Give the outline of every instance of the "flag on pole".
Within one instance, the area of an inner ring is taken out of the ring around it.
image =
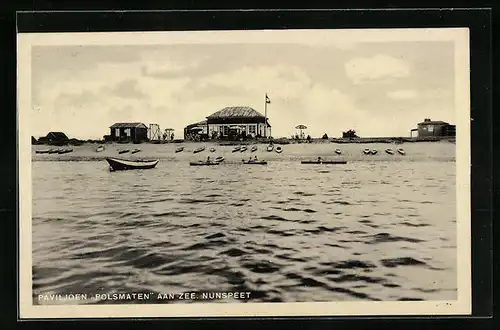
[[[269,104],[271,103],[271,101],[266,92],[266,103]]]

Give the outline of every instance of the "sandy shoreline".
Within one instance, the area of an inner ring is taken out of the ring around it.
[[[314,138],[310,140],[298,140],[287,138],[281,138],[272,140],[274,144],[326,144],[330,143],[339,144],[359,144],[382,143],[392,144],[405,143],[432,142],[455,142],[455,137],[374,137],[372,138],[358,138],[354,139],[342,138],[330,138],[328,139]],[[208,143],[221,146],[228,145],[257,144],[270,144],[269,140],[260,139],[262,140],[232,141],[216,141],[212,140],[204,141],[175,140],[171,141],[152,141],[140,143],[141,144],[204,144]],[[117,144],[130,145],[136,143],[129,142],[125,143],[113,142],[108,142],[96,140],[81,140],[75,141],[73,140],[66,144],[71,146],[101,144]],[[42,144],[38,143],[32,145],[37,145],[56,146],[53,144]]]

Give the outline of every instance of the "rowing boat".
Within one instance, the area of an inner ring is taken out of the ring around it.
[[[401,155],[405,155],[405,153],[404,149],[400,148],[397,149],[398,153],[400,153]]]
[[[243,164],[252,165],[267,165],[267,161],[253,161],[255,160],[248,161],[244,161],[243,159]]]
[[[340,149],[335,149],[335,153],[340,155],[342,153]]]
[[[216,162],[220,162],[224,161],[224,157],[220,156],[216,158],[215,159]]]
[[[126,150],[121,150],[118,152],[119,154],[128,153],[129,151],[129,149],[124,149]]]
[[[234,152],[232,153],[236,152],[240,151],[241,147],[240,146],[236,146],[238,147],[233,148],[232,152]]]
[[[273,145],[268,145],[267,150],[269,152],[273,151],[274,147]]]
[[[133,150],[132,150],[131,154],[133,154],[137,153],[141,151],[140,149],[135,149]]]
[[[201,152],[205,150],[205,147],[201,147],[196,149],[193,151],[193,153],[197,153]]]
[[[64,154],[68,153],[73,152],[73,149],[61,149],[63,150],[58,150],[57,153],[60,154]]]
[[[389,148],[385,149],[385,152],[388,154],[393,155],[394,153],[393,149]]]
[[[282,151],[282,147],[281,148],[280,146],[276,147],[276,151],[275,149],[276,153],[281,153]]]
[[[178,147],[175,151],[175,153],[182,152],[184,149],[184,147]]]
[[[253,152],[257,151],[258,147],[257,146],[253,146],[251,149],[251,152]]]
[[[96,149],[96,152],[100,152],[104,151],[104,146],[100,145],[102,146],[98,146]]]
[[[240,152],[244,152],[248,149],[246,148],[248,147],[244,146],[240,148]]]
[[[207,162],[201,161],[197,161],[199,162],[190,162],[190,166],[209,166],[218,165],[221,163],[219,162],[210,162],[212,161]]]
[[[363,150],[363,152],[366,156],[367,155],[371,154],[371,150],[368,148],[367,148]]]
[[[302,164],[347,164],[347,161],[301,161]]]
[[[149,169],[153,168],[157,165],[159,161],[158,159],[154,160],[128,160],[116,158],[106,158],[106,161],[109,163],[111,171],[126,170],[139,169]]]
[[[376,149],[372,149],[374,150],[371,150],[371,154],[374,155],[376,155],[378,151]]]

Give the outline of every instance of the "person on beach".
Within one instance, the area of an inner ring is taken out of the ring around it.
[[[320,157],[319,156],[317,161],[320,162],[322,161],[322,158]]]
[[[258,160],[256,155],[254,158],[255,163],[256,162],[258,161]]]
[[[207,159],[207,163],[211,162],[210,161],[210,156],[208,156]]]

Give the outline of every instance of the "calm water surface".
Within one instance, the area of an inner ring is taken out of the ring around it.
[[[389,155],[382,152],[389,145],[285,145],[283,154],[267,153],[263,144],[256,153],[231,153],[232,147],[218,147],[215,152],[191,153],[199,145],[187,144],[185,152],[174,154],[175,145],[140,145],[141,152],[128,158],[161,158],[157,168],[143,171],[110,172],[104,157],[115,156],[122,145],[108,146],[104,152],[96,154],[94,146],[74,147],[74,153],[63,155],[33,155],[33,296],[52,293],[141,292],[170,293],[185,291],[252,291],[251,301],[285,301],[412,300],[456,299],[455,144],[437,143],[401,144],[407,155]],[[346,159],[347,165],[301,165],[300,160],[319,156],[330,159]],[[225,164],[209,167],[190,167],[187,162],[208,157],[226,156]],[[270,162],[267,166],[244,166],[240,160],[255,155]],[[364,156],[361,150],[366,147],[379,149],[376,156]],[[334,157],[334,148],[342,149],[343,155]],[[32,150],[47,149],[36,145]]]

